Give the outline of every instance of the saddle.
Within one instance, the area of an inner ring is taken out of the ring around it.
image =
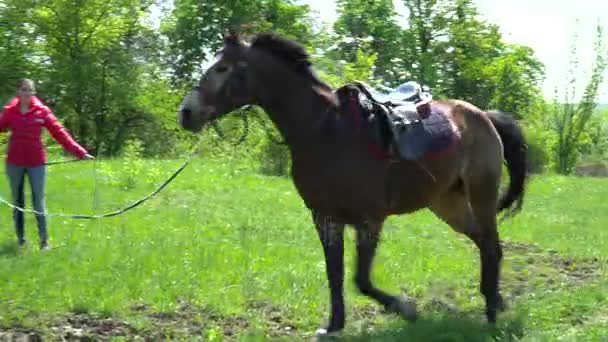
[[[383,93],[360,81],[354,81],[337,89],[336,93],[343,108],[357,108],[365,120],[369,129],[372,142],[393,159],[418,160],[429,150],[435,138],[427,129],[424,122],[432,113],[430,104],[432,100],[432,95],[424,91],[417,83],[412,81],[404,83],[388,93]]]

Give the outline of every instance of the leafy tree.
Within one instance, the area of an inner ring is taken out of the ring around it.
[[[485,77],[492,83],[491,87],[492,91],[488,106],[502,110],[511,113],[517,117],[528,116],[534,110],[535,103],[542,100],[541,95],[540,85],[544,75],[544,65],[533,56],[533,50],[527,47],[517,45],[505,44],[504,49],[501,56],[493,60],[484,70]]]
[[[517,114],[531,107],[539,97],[539,85],[544,72],[542,63],[534,58],[532,49],[522,46],[504,43],[497,26],[480,19],[478,11],[471,0],[402,0],[409,12],[409,27],[405,30],[407,50],[403,58],[411,62],[410,73],[420,83],[430,85],[438,97],[447,97],[467,100],[482,108],[492,107]]]
[[[29,76],[38,82],[39,95],[52,108],[74,136],[95,154],[116,154],[126,139],[135,135],[145,141],[147,146],[153,146],[152,135],[145,131],[156,132],[161,129],[150,105],[141,100],[151,84],[164,88],[156,93],[169,93],[168,84],[163,82],[159,66],[161,45],[158,36],[145,21],[152,0],[81,0],[70,2],[55,0],[42,2],[31,0],[6,0],[0,8],[3,13],[3,18],[12,28],[4,30],[1,36],[11,40],[10,49],[5,51],[13,55],[13,61],[25,60],[16,74]]]
[[[400,71],[395,69],[404,67],[400,63],[404,48],[403,36],[402,31],[396,20],[396,14],[392,0],[379,0],[375,1],[359,0],[338,0],[336,3],[339,16],[333,27],[336,34],[337,45],[331,58],[335,60],[344,60],[350,63],[355,63],[360,54],[369,55],[376,55],[373,72],[375,77],[381,79],[386,83],[393,84],[399,82]]]
[[[584,134],[583,143],[579,150],[581,154],[581,161],[589,162],[604,163],[608,160],[608,111],[600,111],[598,110],[592,117],[587,125],[586,131]]]
[[[350,81],[357,80],[364,81],[370,84],[377,85],[381,85],[379,81],[374,74],[374,69],[377,59],[377,53],[367,53],[365,48],[357,48],[354,52],[354,58],[351,62],[340,58],[340,54],[335,44],[338,36],[327,27],[323,27],[316,33],[312,43],[315,47],[315,54],[313,54],[313,62],[320,77],[333,87],[338,87]]]
[[[485,67],[495,58],[500,57],[500,51],[502,47],[501,37],[497,26],[485,23],[477,19],[478,12],[471,0],[458,0],[449,6],[447,40],[445,44],[447,53],[440,62],[444,82],[443,87],[445,95],[455,98],[467,100],[476,104],[481,107],[486,107],[493,90],[489,82],[483,82],[487,79],[484,71]]]
[[[448,17],[450,9],[450,2],[446,0],[402,0],[409,13],[409,27],[404,31],[406,52],[402,58],[410,63],[405,64],[404,68],[408,70],[410,75],[418,82],[424,85],[441,86],[442,82],[438,75],[440,67],[439,61],[441,56],[446,54],[448,47],[443,43],[448,34]]]
[[[553,128],[557,137],[557,144],[554,150],[556,163],[556,171],[563,174],[567,174],[571,172],[578,159],[581,145],[585,142],[586,134],[594,114],[597,104],[598,89],[603,80],[605,71],[608,66],[608,56],[603,40],[603,27],[598,23],[596,30],[595,55],[592,65],[590,78],[579,103],[575,103],[577,78],[576,74],[579,62],[576,53],[577,34],[574,35],[571,51],[570,64],[568,72],[568,83],[565,88],[564,103],[558,103],[556,97],[551,113]]]
[[[270,0],[237,0],[228,2],[223,0],[175,0],[173,11],[164,19],[161,29],[168,42],[167,64],[172,70],[174,83],[182,85],[192,83],[201,71],[201,65],[212,57],[210,54],[216,51],[222,42],[221,38],[227,28],[238,28],[243,34],[264,31],[274,31],[296,40],[304,44],[311,38],[311,20],[308,16],[309,12],[309,7],[305,5],[294,5],[292,1]]]
[[[0,3],[0,80],[0,100],[3,106],[9,98],[15,95],[19,80],[26,77],[34,78],[32,74],[33,64],[30,58],[36,56],[35,45],[31,44],[35,39],[31,25],[22,19],[27,14],[28,4],[23,1],[17,1],[7,0]]]

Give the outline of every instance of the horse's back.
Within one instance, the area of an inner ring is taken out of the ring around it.
[[[486,112],[474,105],[466,101],[453,99],[444,101],[438,101],[438,104],[449,108],[449,113],[450,119],[455,126],[458,133],[459,145],[462,150],[461,154],[464,159],[463,176],[471,178],[480,177],[500,178],[504,159],[502,142],[500,136]]]

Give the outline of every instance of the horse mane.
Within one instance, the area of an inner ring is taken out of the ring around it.
[[[312,68],[312,63],[310,59],[310,56],[302,46],[294,41],[282,37],[272,33],[261,33],[255,36],[251,44],[251,48],[259,49],[269,53],[289,66],[293,70],[299,74],[309,78],[317,85],[331,91],[331,87],[317,76]]]

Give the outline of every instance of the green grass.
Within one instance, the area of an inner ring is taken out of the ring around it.
[[[325,321],[330,308],[322,251],[308,213],[289,179],[261,176],[247,163],[198,159],[157,196],[136,209],[116,217],[93,221],[51,217],[48,222],[53,250],[43,253],[36,248],[38,241],[34,217],[26,214],[26,230],[29,248],[17,251],[9,208],[0,206],[0,215],[4,217],[0,239],[0,332],[34,331],[39,335],[55,337],[68,334],[162,337],[173,339],[262,339],[269,336],[306,339]],[[492,339],[534,341],[596,341],[608,338],[607,222],[608,180],[546,176],[532,179],[522,214],[501,224],[501,236],[506,242],[502,289],[510,305],[494,330],[483,323],[483,299],[479,292],[479,257],[473,244],[426,211],[388,219],[375,263],[373,277],[378,286],[393,292],[405,292],[419,299],[420,320],[413,324],[383,313],[374,302],[358,294],[352,282],[354,249],[352,230],[347,234],[346,275],[347,327],[343,334],[345,340],[487,341]],[[47,203],[48,211],[86,214],[113,211],[148,194],[180,165],[182,161],[114,161],[86,162],[49,167]],[[0,186],[0,197],[9,196],[6,179]],[[80,332],[67,331],[65,326],[84,329]],[[445,310],[446,303],[457,312]]]

